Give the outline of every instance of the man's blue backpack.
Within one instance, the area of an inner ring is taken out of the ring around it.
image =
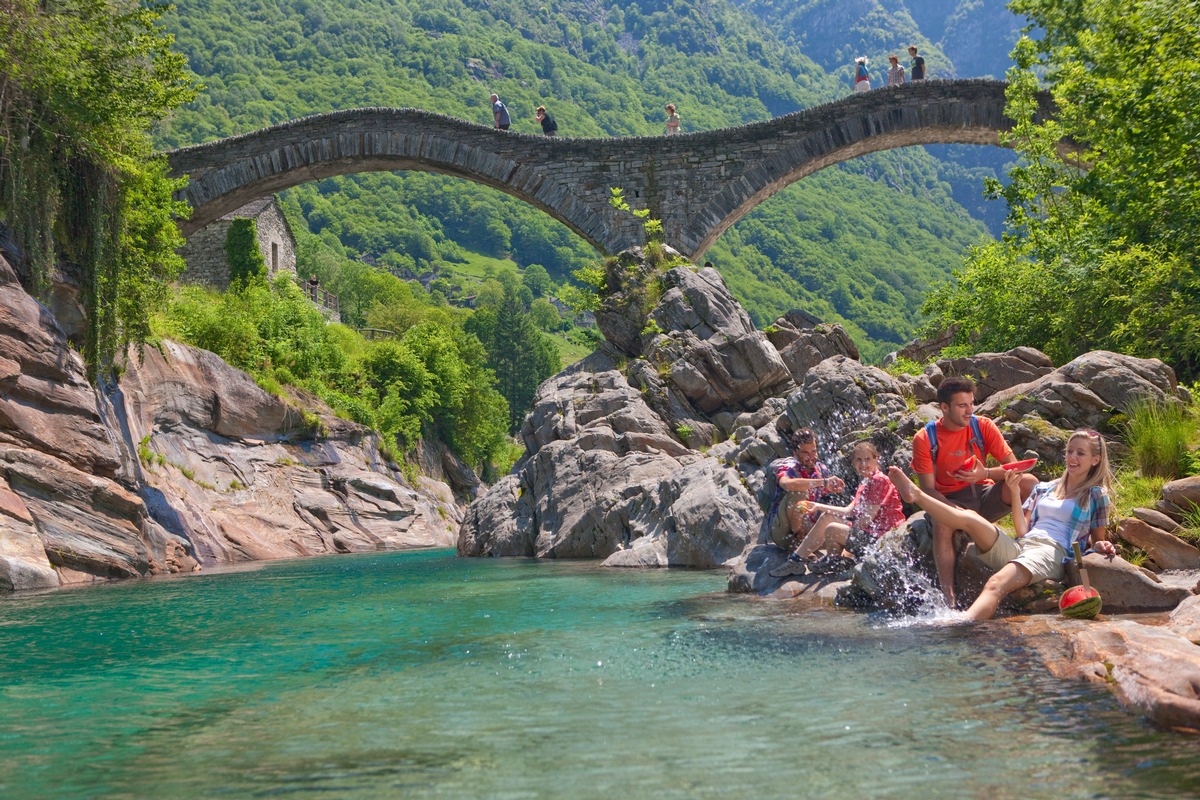
[[[972,413],[969,421],[971,430],[970,442],[978,451],[981,464],[986,461],[985,443],[983,437],[978,417]],[[937,463],[938,447],[936,428],[936,419],[927,423],[925,427],[930,447],[931,457],[935,472]]]

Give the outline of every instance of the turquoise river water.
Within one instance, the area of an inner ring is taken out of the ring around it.
[[[7,798],[717,798],[1086,798],[1195,797],[1200,794],[1200,743],[1126,715],[1104,689],[1054,678],[998,625],[944,627],[893,624],[881,617],[834,609],[799,611],[793,604],[725,594],[722,572],[599,569],[595,564],[454,558],[453,553],[421,551],[277,562],[252,570],[133,582],[15,597],[0,602],[0,797]]]

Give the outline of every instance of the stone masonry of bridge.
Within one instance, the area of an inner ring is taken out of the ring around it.
[[[416,170],[447,174],[495,187],[546,212],[609,255],[644,241],[639,220],[609,206],[610,188],[621,188],[632,208],[647,208],[663,222],[665,242],[695,260],[727,229],[760,203],[797,180],[830,165],[872,152],[907,146],[944,143],[998,145],[998,134],[1013,124],[1004,114],[1006,83],[992,80],[925,81],[875,90],[763,122],[670,137],[560,138],[501,131],[434,113],[411,109],[366,108],[311,116],[242,135],[167,153],[173,174],[190,176],[189,185],[178,194],[194,211],[180,226],[185,236],[251,200],[314,180],[366,171]],[[1052,101],[1046,93],[1041,99],[1042,115],[1049,113]]]

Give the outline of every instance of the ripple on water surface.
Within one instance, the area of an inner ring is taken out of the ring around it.
[[[1200,781],[1192,740],[1158,731],[1122,713],[1101,689],[1048,677],[1034,657],[996,627],[907,626],[834,609],[796,612],[792,604],[725,595],[723,573],[601,570],[592,564],[457,559],[444,551],[345,557],[273,564],[256,571],[142,582],[16,598],[0,604],[3,689],[0,796],[156,797],[279,796],[319,793],[332,797],[665,798],[745,796],[983,798],[1195,796]]]

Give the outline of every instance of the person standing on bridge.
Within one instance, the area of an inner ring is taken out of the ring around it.
[[[556,136],[557,132],[557,124],[552,115],[548,112],[544,106],[539,106],[536,110],[535,115],[543,130],[544,136]]]
[[[680,118],[676,112],[676,106],[672,102],[666,105],[667,117],[665,127],[665,135],[675,135],[679,133],[681,124]]]
[[[918,48],[914,45],[909,45],[908,50],[911,61],[909,73],[910,78],[913,82],[926,80],[926,75],[925,60],[922,56],[918,55]]]
[[[504,103],[500,101],[498,95],[493,93],[491,96],[491,101],[494,118],[494,128],[502,130],[509,130],[511,123],[511,118],[509,112]]]
[[[898,86],[906,84],[905,68],[899,64],[897,55],[893,54],[888,56],[889,64],[887,86]]]
[[[861,56],[855,59],[856,65],[852,87],[852,91],[856,93],[865,92],[870,90],[870,78],[868,68],[868,60],[866,56]]]

